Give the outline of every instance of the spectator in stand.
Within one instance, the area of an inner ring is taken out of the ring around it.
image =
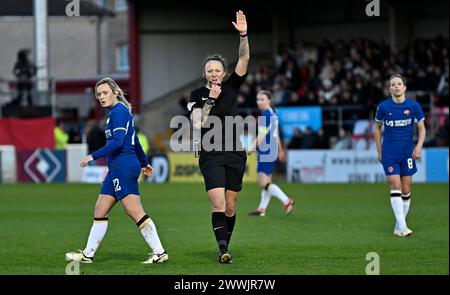
[[[425,142],[424,145],[426,147],[445,147],[449,145],[448,139],[449,129],[449,121],[448,116],[447,118],[443,124],[439,126],[438,130],[433,138]]]
[[[64,149],[69,140],[69,136],[65,130],[64,125],[64,124],[61,120],[57,120],[57,124],[54,129],[54,135],[55,145],[55,149],[59,149],[60,150]]]
[[[287,146],[287,149],[301,149],[302,145],[302,140],[303,136],[302,132],[299,128],[295,128],[297,129],[294,129],[292,138],[291,139]]]
[[[301,147],[301,149],[313,149],[315,145],[316,140],[316,136],[313,131],[313,129],[309,126],[307,126],[303,136]]]
[[[137,126],[135,126],[136,135],[139,139],[139,141],[145,154],[147,155],[149,151],[150,148],[148,136]]]
[[[148,159],[148,153],[150,148],[148,136],[137,126],[135,126],[135,130],[137,138],[138,138],[141,145],[142,149],[144,153],[147,157]],[[138,182],[142,182],[145,178],[146,177],[142,170],[138,179]]]
[[[255,95],[259,90],[266,89],[273,90],[273,102],[275,106],[322,106],[326,107],[355,106],[356,110],[344,110],[342,119],[350,121],[345,126],[351,125],[352,121],[371,119],[378,105],[383,98],[390,95],[384,86],[384,81],[391,73],[403,73],[409,81],[408,86],[409,91],[424,90],[434,92],[433,97],[434,106],[448,107],[448,87],[449,65],[448,52],[449,42],[448,38],[439,37],[434,39],[420,39],[412,41],[402,49],[392,49],[384,40],[378,41],[361,38],[347,40],[325,41],[314,43],[309,43],[304,40],[299,40],[294,48],[290,48],[285,44],[280,45],[273,65],[262,65],[254,73],[250,73],[245,84],[241,88],[238,98],[239,108],[254,108]],[[340,118],[337,108],[331,108],[323,111],[322,116],[324,121],[336,122]],[[345,131],[338,132],[336,125],[325,124],[325,136],[337,136]],[[337,147],[349,148],[346,135],[339,138]],[[418,100],[423,99],[426,104],[429,100],[428,94],[422,98],[417,96]]]
[[[289,91],[287,91],[287,82],[285,77],[281,75],[276,75],[274,84],[272,88],[273,97],[273,101],[274,105],[280,105],[285,103],[288,99],[289,95]]]
[[[338,138],[336,142],[332,147],[332,149],[337,150],[346,150],[351,148],[352,140],[352,138],[350,134],[344,128],[340,128],[338,134]]]
[[[307,53],[304,42],[303,40],[299,40],[298,42],[297,40],[295,51],[295,58],[296,62],[299,67],[302,67],[307,64]]]
[[[322,79],[322,84],[320,89],[319,92],[319,100],[321,100],[325,103],[328,103],[331,98],[335,93],[333,88],[333,84],[331,80],[329,79],[324,79],[323,81]]]
[[[17,60],[14,66],[13,73],[17,80],[17,88],[18,94],[16,98],[12,102],[13,104],[21,106],[23,97],[26,95],[27,102],[28,106],[33,106],[32,96],[31,94],[32,88],[32,83],[31,79],[36,75],[36,66],[30,61],[29,57],[30,49],[23,49],[18,52],[17,56]]]
[[[286,63],[286,67],[283,71],[284,77],[285,75],[289,82],[289,89],[293,91],[297,90],[300,84],[300,75],[299,70],[294,60],[293,59],[289,59]]]
[[[285,106],[299,106],[300,102],[300,100],[299,95],[295,92],[290,92],[289,99],[284,105]]]
[[[441,75],[437,89],[437,92],[439,96],[439,98],[437,102],[437,105],[443,105],[447,104],[448,107],[449,89],[449,68],[448,61],[447,59],[447,64],[445,67],[444,73]]]
[[[82,123],[80,122],[76,122],[75,125],[73,122],[68,129],[70,130],[68,131],[69,137],[69,143],[82,143],[82,128],[78,125]]]
[[[300,105],[306,106],[310,106],[317,105],[317,102],[318,100],[314,92],[312,91],[308,91],[306,97],[301,100],[300,101]]]
[[[86,135],[86,140],[88,147],[88,155],[104,146],[106,143],[106,139],[104,131],[100,128],[99,123],[98,123],[94,120],[89,120],[86,125],[85,133]],[[104,121],[105,120],[101,121],[100,125],[104,125]]]
[[[316,140],[314,145],[314,149],[329,149],[329,142],[327,137],[325,134],[324,130],[321,128],[317,131]]]

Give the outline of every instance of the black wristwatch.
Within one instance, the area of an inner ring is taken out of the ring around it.
[[[215,104],[215,100],[212,98],[208,97],[208,98],[205,103],[209,105],[214,105]]]

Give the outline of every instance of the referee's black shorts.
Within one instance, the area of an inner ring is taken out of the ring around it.
[[[214,188],[220,188],[222,187],[228,190],[239,192],[242,188],[242,181],[246,167],[246,161],[247,157],[245,152],[226,151],[228,152],[212,152],[202,153],[200,156],[199,163],[200,169],[204,179],[206,192],[207,191]]]

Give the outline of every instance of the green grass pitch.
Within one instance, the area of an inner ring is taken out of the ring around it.
[[[140,186],[144,207],[156,223],[160,237],[171,258],[166,264],[150,265],[141,265],[149,250],[137,227],[118,204],[111,213],[108,232],[96,255],[94,264],[80,266],[81,274],[359,274],[363,275],[368,262],[365,258],[368,252],[377,252],[380,256],[380,274],[449,274],[449,184],[414,184],[412,202],[408,225],[415,233],[410,238],[397,238],[392,235],[394,223],[386,184],[279,184],[296,202],[296,207],[291,216],[285,216],[278,200],[272,198],[267,217],[246,216],[258,205],[260,192],[256,184],[245,184],[238,203],[237,221],[230,247],[234,260],[232,265],[220,265],[217,261],[216,245],[210,222],[210,205],[201,183],[197,184],[170,183],[166,184],[144,184]],[[84,248],[93,218],[93,210],[100,185],[74,184],[1,184],[0,189],[0,274],[65,274],[66,262],[64,256],[66,252]]]

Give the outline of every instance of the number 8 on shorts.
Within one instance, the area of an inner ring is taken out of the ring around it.
[[[410,157],[402,161],[401,166],[401,171],[400,175],[403,176],[410,176],[416,173],[417,170],[415,161]]]

